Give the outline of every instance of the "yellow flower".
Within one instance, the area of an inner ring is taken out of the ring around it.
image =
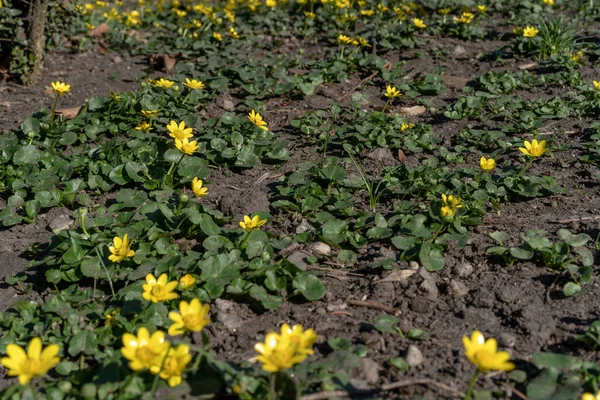
[[[451,8],[441,8],[443,9],[438,9],[438,13],[442,15],[446,15],[450,13],[452,11]]]
[[[262,363],[262,370],[269,372],[277,372],[281,370],[289,368],[305,360],[309,355],[313,354],[312,346],[318,337],[312,328],[305,331],[301,325],[296,325],[291,329],[288,324],[283,324],[281,328],[281,334],[273,332],[266,335],[264,343],[257,343],[254,348],[259,354],[257,360]]]
[[[479,5],[477,6],[478,12],[483,13],[485,13],[487,10],[487,6],[483,5]]]
[[[53,89],[54,94],[58,95],[59,96],[69,93],[71,88],[69,84],[63,83],[59,81],[55,81],[57,82],[51,82],[51,85]]]
[[[451,195],[447,196],[445,193],[441,195],[444,205],[440,210],[440,214],[442,218],[451,220],[455,215],[458,208],[462,208],[464,206],[460,203],[460,199],[455,197]]]
[[[104,325],[112,327],[117,325],[119,321],[117,321],[115,316],[120,315],[121,310],[120,308],[116,308],[116,309],[112,311],[105,314],[105,321]]]
[[[308,11],[304,12],[305,17],[309,19],[314,19],[316,16],[317,15],[313,12]]]
[[[180,384],[182,380],[181,376],[187,365],[191,361],[192,357],[189,352],[189,345],[181,344],[174,348],[170,348],[167,353],[166,359],[165,359],[159,376],[166,381],[170,387],[174,387]]]
[[[143,133],[148,133],[151,129],[152,131],[152,127],[151,123],[145,122],[140,122],[135,128],[135,130],[145,132]]]
[[[595,395],[591,393],[584,393],[581,400],[600,400],[600,391],[598,391]]]
[[[189,78],[186,78],[185,82],[182,84],[192,90],[200,89],[204,88],[205,84],[204,86],[203,82],[195,80],[195,79],[190,80]]]
[[[546,5],[550,5],[550,6],[554,5],[554,0],[543,0],[543,1]]]
[[[7,345],[6,350],[8,357],[3,357],[0,362],[4,367],[8,369],[8,376],[17,376],[20,384],[25,386],[33,377],[40,377],[44,375],[57,364],[59,363],[60,359],[57,355],[60,349],[58,345],[52,343],[43,349],[40,337],[34,337],[28,344],[27,353],[21,346],[12,343]]]
[[[417,28],[422,29],[426,28],[427,26],[422,19],[417,18],[413,18],[412,22]]]
[[[395,98],[402,96],[401,92],[396,88],[391,86],[392,85],[387,85],[386,90],[386,91],[384,94],[384,96],[390,99]]]
[[[277,5],[277,0],[266,0],[265,3],[266,6],[272,8],[272,7],[276,7]]]
[[[213,31],[213,35],[212,35],[214,39],[218,41],[222,41],[222,35],[220,33],[214,32]]]
[[[86,22],[85,25],[88,30],[92,30],[96,28],[97,27]]]
[[[526,37],[534,37],[538,35],[539,30],[532,26],[528,26],[523,29],[523,36]]]
[[[157,115],[160,111],[161,110],[143,110],[139,112],[145,117],[151,119]]]
[[[204,197],[208,195],[208,189],[205,187],[203,187],[203,181],[199,179],[195,176],[191,183],[192,191],[196,197]]]
[[[363,47],[371,47],[371,46],[367,40],[362,37],[359,36],[357,39],[359,44]]]
[[[197,28],[201,28],[202,26],[202,22],[198,20],[194,19],[192,22],[194,26],[195,27]]]
[[[510,371],[514,369],[515,365],[509,361],[510,357],[509,353],[502,351],[497,351],[497,341],[492,338],[485,340],[481,332],[477,331],[474,331],[470,339],[464,335],[463,342],[465,349],[465,354],[470,361],[483,373],[487,372],[491,370],[496,371]]]
[[[254,109],[252,109],[252,110],[248,115],[248,119],[257,127],[263,130],[268,130],[267,124],[259,113],[256,113]]]
[[[234,27],[230,27],[229,30],[229,35],[233,38],[238,39],[240,37],[238,33],[235,29]]]
[[[115,101],[119,101],[121,100],[121,96],[120,93],[116,92],[115,92],[112,90],[110,90],[109,94],[110,98],[114,100]]]
[[[516,27],[513,29],[513,33],[516,35],[522,35],[523,33],[523,28],[521,27]]]
[[[190,274],[185,274],[179,281],[179,285],[178,285],[180,290],[186,290],[192,288],[196,281],[196,279],[194,276]]]
[[[173,86],[175,82],[173,81],[167,80],[163,78],[158,79],[160,80],[156,80],[151,82],[152,86],[159,87],[164,89],[168,89],[172,87]]]
[[[352,40],[349,36],[341,34],[339,34],[337,38],[338,43],[345,44],[351,44]]]
[[[531,156],[536,157],[542,156],[547,150],[546,145],[546,139],[539,142],[534,138],[531,143],[527,141],[524,141],[525,148],[521,147],[519,149],[523,154]]]
[[[260,219],[258,215],[256,215],[252,218],[251,219],[248,215],[244,216],[243,221],[239,222],[240,227],[248,232],[255,230],[259,228],[267,222],[267,220],[265,219]]]
[[[193,137],[192,132],[192,128],[185,128],[185,122],[181,121],[178,125],[176,121],[171,120],[169,125],[167,125],[167,128],[170,133],[169,136],[175,139],[183,140],[184,139],[188,139]]]
[[[140,371],[148,369],[153,373],[156,374],[160,371],[163,360],[167,353],[170,346],[169,342],[165,340],[165,334],[161,331],[157,331],[150,335],[146,327],[141,327],[138,331],[137,336],[130,333],[125,333],[122,337],[123,346],[120,353],[129,361],[129,367],[135,371]]]
[[[593,81],[593,85],[596,90],[600,90],[600,81]]]
[[[402,130],[400,131],[405,131],[405,130],[414,128],[416,124],[403,122],[400,129]]]
[[[583,57],[583,52],[581,51],[579,51],[575,53],[571,53],[570,56],[571,61],[576,62],[578,62],[580,59],[582,55]]]
[[[196,141],[191,141],[191,142],[186,138],[182,140],[179,139],[175,139],[175,144],[178,150],[183,153],[188,155],[192,155],[199,147]]]
[[[204,327],[210,323],[210,319],[209,315],[210,307],[208,304],[202,304],[199,299],[195,298],[188,302],[182,300],[179,304],[179,308],[180,312],[173,311],[169,313],[168,317],[174,322],[169,328],[168,331],[169,335],[174,336],[182,334],[186,332],[200,332]]]
[[[454,17],[455,21],[459,23],[468,24],[470,24],[474,18],[476,16],[472,13],[468,12],[463,12],[461,16],[459,17]]]
[[[115,262],[119,262],[127,258],[133,257],[136,253],[131,248],[132,241],[129,240],[128,234],[125,234],[122,239],[118,236],[114,237],[113,242],[113,246],[109,246],[109,250],[112,254],[108,257],[110,261]]]
[[[375,10],[369,9],[365,10],[361,10],[360,13],[360,14],[364,16],[369,16],[369,17],[374,15],[375,14]]]
[[[186,16],[187,14],[188,13],[184,10],[176,10],[174,11],[176,15],[180,18],[182,18]]]
[[[482,169],[482,170],[487,172],[492,170],[495,168],[496,164],[495,160],[492,158],[486,159],[486,158],[482,156],[480,159],[480,166]]]
[[[145,279],[146,283],[142,285],[143,290],[142,297],[146,300],[156,303],[160,301],[166,301],[175,299],[179,297],[178,293],[172,293],[178,287],[178,281],[174,281],[168,282],[168,277],[165,272],[156,279],[153,274],[148,274]]]

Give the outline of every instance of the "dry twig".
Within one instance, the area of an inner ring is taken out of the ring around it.
[[[396,308],[379,303],[371,301],[348,300],[347,303],[351,305],[359,306],[369,308],[380,310],[393,315],[397,316],[401,314],[401,310]]]
[[[414,378],[390,383],[380,386],[382,387],[366,390],[358,390],[350,392],[344,390],[320,392],[303,396],[299,400],[325,400],[331,398],[347,398],[368,396],[382,392],[389,391],[409,386],[422,385],[436,388],[446,392],[452,396],[462,398],[465,394],[452,387],[428,378]]]
[[[338,97],[337,102],[340,102],[349,95],[353,93],[355,91],[361,86],[365,83],[373,78],[380,73],[377,70],[376,72],[372,74],[366,78],[360,81],[359,84],[354,87],[348,92],[343,95],[339,98]]]

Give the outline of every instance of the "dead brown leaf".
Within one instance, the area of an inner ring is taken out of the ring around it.
[[[406,156],[402,149],[398,149],[397,156],[398,154],[398,158],[401,163],[406,164],[407,162],[408,161]]]
[[[395,271],[391,273],[382,279],[374,282],[375,284],[379,283],[394,282],[406,282],[410,277],[416,273],[416,271],[414,270],[407,269],[405,270],[401,270]]]
[[[156,69],[161,69],[167,73],[171,72],[177,63],[177,59],[173,56],[166,54],[155,54],[150,57],[150,62],[154,65]]]
[[[522,70],[526,70],[531,69],[537,66],[539,64],[535,62],[531,62],[533,63],[523,64],[519,66],[518,65],[518,69]]]
[[[399,110],[399,114],[404,115],[412,116],[416,116],[421,115],[425,113],[427,109],[423,106],[413,106],[411,107],[400,107]]]
[[[102,42],[103,41],[98,41],[97,44],[98,49],[101,53],[105,55],[109,53],[110,51],[107,45]]]
[[[88,33],[90,36],[98,38],[105,34],[109,32],[110,29],[108,25],[104,22],[100,24],[95,28],[89,31]]]
[[[78,106],[79,107],[68,108],[57,110],[56,109],[56,114],[62,115],[64,119],[71,119],[77,116],[82,107]]]

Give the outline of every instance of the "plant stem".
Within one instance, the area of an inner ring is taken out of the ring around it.
[[[111,278],[100,253],[98,249],[98,245],[97,247],[95,247],[96,254],[97,254],[101,264],[105,272],[111,289],[112,295],[114,297],[116,296]]]
[[[385,104],[381,112],[384,113],[385,113],[386,110],[391,100],[389,97]]]
[[[51,118],[50,125],[53,126],[54,124],[55,116],[55,112],[58,104],[59,96],[60,95],[56,95],[54,103],[52,109],[51,114]]]
[[[479,376],[479,370],[477,370],[471,379],[471,380],[467,389],[464,400],[470,400],[472,396],[472,393]]]
[[[523,169],[519,172],[515,178],[515,181],[517,181],[520,177],[531,165],[534,159],[532,156],[529,161]]]
[[[444,220],[440,225],[440,226],[434,235],[432,239],[432,244],[438,236],[445,225],[446,223]]]
[[[183,101],[182,104],[183,105],[185,104],[191,92],[192,91],[188,91],[188,92]]]
[[[81,224],[82,229],[88,240],[91,238],[91,237],[86,228],[85,223],[85,214],[82,214],[81,217],[80,226]]]
[[[270,383],[269,396],[269,400],[275,400],[277,399],[276,384],[276,373],[272,373],[270,377]]]

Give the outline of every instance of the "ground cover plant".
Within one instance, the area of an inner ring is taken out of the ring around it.
[[[25,88],[12,82],[29,82],[37,61],[30,51],[22,3],[0,0],[0,53],[8,55],[2,69],[0,112],[5,122],[0,131],[0,253],[3,259],[0,316],[1,399],[104,399],[165,398],[318,399],[339,398],[592,400],[600,398],[598,283],[600,116],[600,3],[588,0],[467,1],[281,0],[47,2],[45,66],[35,84]]]

